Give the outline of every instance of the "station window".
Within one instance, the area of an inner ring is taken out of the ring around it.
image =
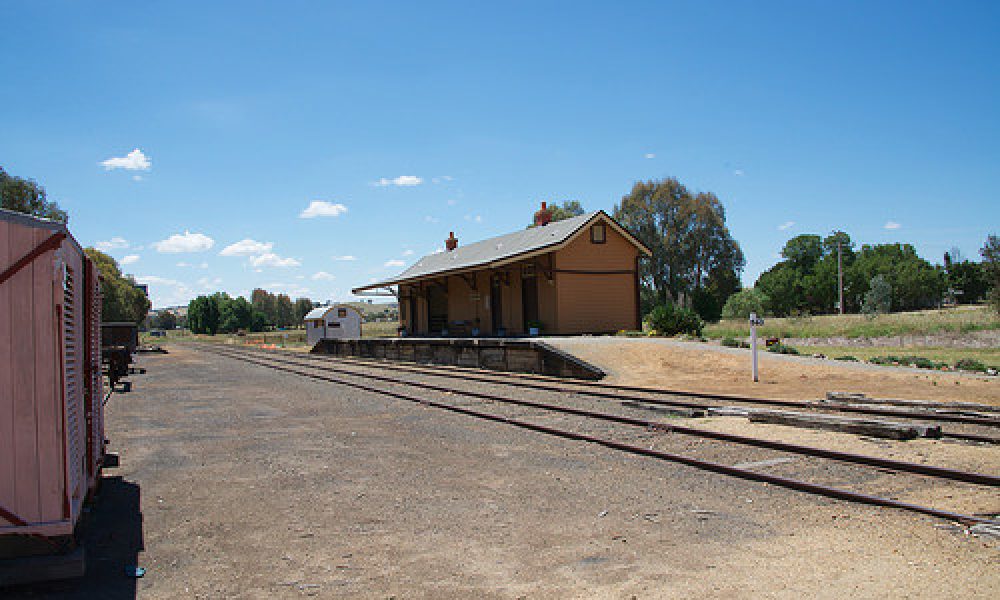
[[[591,242],[597,244],[602,244],[606,242],[606,226],[603,224],[596,224],[591,227]]]
[[[339,308],[338,311],[338,318],[346,318],[347,316],[347,309],[345,308]]]

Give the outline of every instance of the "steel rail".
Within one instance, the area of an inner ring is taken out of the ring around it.
[[[711,439],[838,461],[883,468],[926,476],[988,486],[1000,487],[1000,477],[992,475],[946,468],[814,447],[709,430],[664,423],[605,413],[472,391],[463,391],[433,384],[409,381],[381,375],[357,373],[324,365],[314,366],[274,357],[267,357],[267,360],[314,369],[322,369],[345,375],[442,392],[573,415],[599,420],[691,436]],[[238,351],[229,354],[237,355]]]
[[[1000,427],[1000,418],[994,418],[919,412],[888,408],[845,406],[805,401],[770,399],[630,386],[581,381],[566,381],[538,375],[504,372],[505,381],[477,369],[457,367],[423,365],[419,367],[393,364],[386,361],[367,360],[320,354],[302,354],[310,360],[324,361],[324,357],[331,357],[341,362],[363,365],[374,365],[391,370],[433,375],[433,371],[461,373],[466,380],[551,391],[579,393],[618,400],[624,399],[667,406],[702,409],[718,407],[701,403],[634,396],[625,396],[602,390],[637,391],[643,393],[673,396],[682,396],[735,403],[768,405],[836,412],[885,416],[918,420],[957,423],[993,427]],[[257,349],[251,351],[266,354],[287,354],[280,351]],[[579,386],[585,388],[604,388],[584,390],[569,388],[565,386]],[[513,381],[513,379],[537,381],[545,383],[534,383],[527,381]]]
[[[893,508],[932,516],[969,525],[976,524],[988,524],[1000,526],[1000,522],[972,515],[967,515],[895,500],[812,483],[676,454],[645,448],[608,439],[532,423],[512,418],[412,396],[359,383],[355,383],[259,361],[240,354],[215,350],[209,350],[209,352],[269,368],[299,375],[305,377],[358,389],[481,419],[509,424],[521,428],[551,435],[562,438],[586,442],[634,454],[655,458],[747,480],[762,482],[785,488],[856,503]]]

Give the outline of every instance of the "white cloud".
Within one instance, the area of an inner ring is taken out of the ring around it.
[[[207,277],[203,277],[198,280],[198,284],[205,290],[210,290],[217,289],[217,286],[222,283],[222,279],[218,277],[212,278]]]
[[[654,153],[647,153],[643,156],[647,159],[654,159],[656,156],[656,154]]]
[[[182,282],[175,280],[153,275],[146,275],[144,276],[138,276],[135,278],[137,282],[149,285],[158,285],[180,287],[186,286]]]
[[[107,170],[121,169],[132,170],[149,170],[151,166],[151,161],[140,149],[136,148],[124,157],[111,157],[99,163]]]
[[[788,221],[786,222],[781,224],[777,226],[777,229],[780,230],[784,231],[789,229],[796,224],[795,223],[794,221]]]
[[[335,276],[329,273],[324,271],[320,271],[311,276],[311,280],[323,280],[327,281],[334,280]]]
[[[440,222],[440,219],[429,215],[424,217],[424,221],[430,223],[436,223]]]
[[[134,263],[140,260],[140,256],[135,254],[130,254],[132,255],[127,255],[122,258],[120,262],[123,265],[129,265]]]
[[[189,286],[183,282],[154,275],[136,276],[136,281],[149,286],[150,295],[153,302],[154,306],[162,306],[184,304],[195,295],[194,290]]]
[[[437,184],[443,182],[448,182],[453,181],[454,177],[447,175],[443,175],[441,176],[437,176],[432,178],[432,183]]]
[[[420,185],[423,181],[423,179],[417,176],[407,175],[402,175],[392,179],[384,178],[380,178],[374,185],[381,187],[390,186],[407,187]]]
[[[324,201],[312,201],[307,208],[302,211],[298,217],[302,218],[329,217],[337,217],[349,211],[344,204],[338,203],[332,203]]]
[[[447,206],[453,206],[457,204],[459,200],[455,199],[451,199],[447,200]]]
[[[733,171],[733,175],[736,176],[742,176],[746,173],[741,169],[737,169]]]
[[[355,256],[351,255],[344,255],[340,256],[333,256],[332,259],[336,261],[354,261],[358,259]]]
[[[204,262],[197,264],[193,264],[182,261],[175,264],[177,267],[186,268],[193,268],[208,269],[208,263]]]
[[[214,246],[214,240],[203,234],[186,231],[182,234],[174,234],[163,241],[155,242],[151,245],[159,252],[164,253],[204,252],[210,249]]]
[[[138,175],[133,175],[132,178],[135,181],[141,181],[143,180],[142,176]]]
[[[401,267],[406,264],[401,260],[395,259],[390,259],[384,263],[384,267]]]
[[[884,226],[884,229],[889,230],[896,230],[901,228],[901,224],[897,222],[890,220],[889,222],[888,220]]]
[[[273,243],[269,242],[261,242],[250,239],[243,239],[224,248],[219,254],[223,256],[255,256],[267,253],[271,251],[273,247]]]
[[[464,219],[467,221],[473,221],[477,223],[482,223],[483,219],[481,215],[465,215]]]
[[[274,253],[268,252],[257,256],[250,256],[249,261],[252,266],[257,268],[264,267],[272,267],[283,268],[296,267],[301,265],[300,261],[291,257],[285,258],[281,257]]]
[[[112,250],[119,249],[124,249],[129,247],[129,242],[123,238],[117,236],[105,241],[99,241],[95,243],[95,248],[106,253]]]
[[[407,249],[403,251],[402,256],[410,256],[414,254],[414,251],[411,249]]]

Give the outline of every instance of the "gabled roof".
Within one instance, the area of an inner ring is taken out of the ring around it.
[[[652,254],[646,246],[603,211],[597,211],[575,217],[553,222],[541,227],[534,227],[459,247],[451,251],[440,251],[423,257],[410,267],[395,277],[356,288],[352,292],[381,288],[449,273],[481,268],[498,267],[537,253],[553,251],[564,245],[596,220],[604,220],[646,255]]]

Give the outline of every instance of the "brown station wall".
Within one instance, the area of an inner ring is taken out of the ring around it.
[[[465,275],[448,275],[435,280],[447,287],[449,334],[455,336],[469,336],[479,318],[480,335],[496,335],[492,325],[491,274],[500,274],[504,282],[501,287],[502,301],[502,323],[508,336],[525,334],[522,298],[522,267],[533,262],[537,279],[539,320],[543,327],[542,333],[550,335],[614,332],[623,329],[637,329],[636,261],[640,251],[630,242],[607,224],[605,244],[592,243],[589,228],[580,232],[574,240],[560,250],[490,271],[484,270]],[[434,335],[440,332],[428,332],[426,292],[421,290],[421,284],[405,284],[400,286],[401,322],[412,335]],[[415,327],[406,297],[411,294],[417,295],[417,310]],[[551,280],[545,272],[551,264]],[[434,284],[423,282],[423,288]]]

